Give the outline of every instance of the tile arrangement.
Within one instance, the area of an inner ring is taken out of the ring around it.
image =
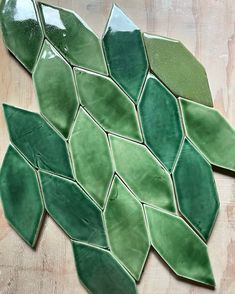
[[[235,171],[235,132],[225,119],[214,108],[204,68],[178,40],[141,33],[138,27],[114,4],[102,40],[97,37],[81,18],[71,11],[30,0],[2,0],[1,5],[1,25],[6,46],[32,75],[41,114],[34,113],[4,104],[4,111],[11,141],[1,168],[0,181],[1,199],[6,218],[15,231],[31,246],[35,246],[44,214],[50,215],[71,240],[79,279],[90,293],[119,293],[127,294],[137,293],[136,283],[140,278],[151,246],[157,252],[177,276],[215,288],[215,283],[207,251],[207,243],[213,228],[219,208],[219,202],[211,166],[215,165]]]

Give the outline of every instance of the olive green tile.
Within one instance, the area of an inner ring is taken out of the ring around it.
[[[42,17],[42,21],[45,31],[46,36],[50,41],[72,65],[79,66],[101,73],[107,74],[107,70],[103,53],[101,43],[97,36],[95,34],[80,17],[73,12],[63,9],[42,3],[40,3],[39,6]]]
[[[109,251],[99,248],[85,244],[72,241],[73,250],[74,254],[75,262],[79,278],[82,283],[87,289],[89,293],[96,294],[137,294],[137,292],[134,280],[131,277],[124,269],[116,260]]]
[[[140,278],[149,249],[149,242],[142,206],[138,200],[135,197],[123,184],[118,177],[115,177],[111,187],[107,204],[104,215],[106,223],[110,246],[113,253],[138,281]]]
[[[149,75],[146,82],[140,102],[138,107],[143,130],[146,144],[148,145],[153,152],[161,161],[166,167],[167,169],[171,171],[183,137],[178,106],[176,99],[159,80],[152,75]]]
[[[167,172],[147,149],[145,146],[116,136],[110,136],[110,139],[117,172],[141,201],[152,205],[160,207],[173,212],[175,211],[175,205],[173,187],[170,176]]]
[[[10,145],[5,156],[1,169],[0,178],[0,193],[5,216],[9,223],[14,229],[30,246],[34,247],[37,239],[38,234],[42,221],[44,212],[37,176],[35,171],[17,151]]]
[[[80,109],[72,133],[70,141],[71,151],[77,180],[97,203],[102,207],[104,203],[113,173],[112,162],[106,133],[102,130],[86,112],[81,107]]]
[[[30,0],[3,0],[0,4],[0,13],[1,27],[5,44],[12,53],[24,66],[30,73],[33,69],[34,65],[38,56],[43,39],[43,34],[39,22],[39,18],[35,9],[35,5],[34,1]]]
[[[144,39],[148,57],[151,69],[162,82],[177,96],[181,96],[186,98],[209,106],[213,106],[213,103],[210,91],[206,73],[204,68],[180,41],[164,37],[147,34],[144,34]]]
[[[211,267],[206,245],[192,230],[182,219],[175,215],[156,209],[145,206],[149,228],[153,246],[158,253],[174,272],[179,276],[188,279],[210,286],[214,287],[215,283]]]
[[[79,96],[82,104],[92,115],[107,132],[115,133],[138,141],[142,140],[137,116],[134,105],[128,98],[110,78],[99,75],[78,69],[76,69],[75,72]]]
[[[143,84],[146,73],[148,69],[148,65],[141,33],[138,27],[124,14],[120,8],[114,5],[111,12],[109,20],[107,24],[103,39],[104,47],[107,59],[109,70],[112,77],[134,101],[137,101],[139,95]]]
[[[78,103],[72,70],[70,66],[54,48],[46,41],[45,41],[39,58],[33,73],[33,79],[39,104],[41,113],[56,127],[64,137],[67,137],[77,109]]]
[[[191,140],[200,150],[207,158],[211,164],[235,171],[235,132],[231,125],[227,122],[225,118],[216,110],[212,108],[188,101],[184,99],[180,99],[180,103],[182,110],[184,121],[186,131],[187,135]]]
[[[219,202],[218,198],[212,170],[210,165],[202,156],[191,144],[188,140],[185,140],[183,145],[175,168],[173,174],[178,202],[180,211],[182,214],[189,222],[203,237],[207,241],[210,235],[216,218],[219,207]]]
[[[40,169],[46,170],[69,177],[73,177],[69,161],[69,159],[65,142],[45,121],[39,114],[4,104],[4,111],[10,137],[12,142],[24,155],[34,166]]]
[[[68,180],[64,178],[42,172],[40,172],[40,176],[46,208],[49,214],[65,232],[70,238],[77,240],[104,247],[107,247],[106,239],[101,212],[101,211],[88,197],[75,182]]]

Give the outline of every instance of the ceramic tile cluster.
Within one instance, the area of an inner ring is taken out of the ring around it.
[[[138,27],[114,4],[102,40],[98,38],[79,16],[70,11],[29,0],[2,0],[1,5],[1,18],[4,41],[8,48],[32,75],[41,115],[4,104],[4,110],[11,142],[1,169],[0,180],[1,198],[6,218],[19,235],[31,246],[35,245],[45,210],[71,239],[79,278],[89,293],[137,293],[136,283],[140,278],[151,245],[178,276],[214,287],[215,283],[207,251],[206,243],[212,231],[219,208],[219,202],[210,164],[233,170],[235,169],[235,132],[222,116],[214,109],[206,75],[204,68],[179,41],[141,33]]]

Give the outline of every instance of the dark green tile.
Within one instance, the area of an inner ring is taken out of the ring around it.
[[[45,4],[41,3],[40,6],[40,10],[45,31],[47,37],[52,43],[70,63],[76,66],[79,66],[96,71],[100,73],[107,74],[107,70],[100,40],[81,18],[73,12],[63,9]]]
[[[13,107],[5,104],[4,109],[5,116],[8,127],[10,138],[12,142],[24,155],[34,166],[44,170],[46,170],[69,177],[73,177],[69,161],[69,159],[65,142],[45,121],[39,114],[31,112],[18,108]]]
[[[40,176],[46,208],[49,214],[65,232],[71,238],[77,240],[104,247],[107,246],[101,211],[87,196],[75,182],[53,175],[41,172],[40,171]]]
[[[108,22],[106,28],[103,39],[109,70],[112,77],[126,92],[136,102],[141,90],[148,67],[147,60],[140,30],[116,5],[114,5]]]
[[[142,126],[146,143],[157,157],[161,160],[168,170],[172,169],[177,154],[182,140],[182,131],[178,107],[176,99],[167,89],[163,84],[152,75],[149,75],[147,79],[138,109],[139,109]]]
[[[209,106],[213,106],[213,103],[210,91],[206,73],[204,68],[187,49],[180,41],[164,37],[147,34],[144,34],[144,39],[151,69],[156,75],[176,96],[180,96]]]
[[[33,79],[40,108],[41,113],[57,128],[64,137],[67,137],[77,109],[78,103],[73,76],[73,72],[70,66],[54,48],[46,41],[45,41],[38,61],[33,72]]]
[[[116,256],[135,278],[138,281],[140,278],[149,249],[149,242],[142,206],[138,200],[135,197],[123,184],[118,177],[115,177],[110,191],[107,205],[105,209],[105,218],[111,251]]]
[[[76,242],[72,242],[75,261],[78,274],[80,280],[83,284],[88,289],[89,293],[96,294],[137,294],[136,286],[134,280],[130,276],[124,269],[113,257],[110,252],[105,250],[84,244]]]
[[[169,266],[178,276],[198,282],[207,285],[214,287],[215,283],[211,267],[206,245],[192,230],[182,219],[175,215],[171,214],[152,208],[145,206],[153,246],[159,254]]]
[[[37,176],[34,170],[18,152],[10,145],[5,156],[1,169],[0,178],[0,193],[5,216],[9,223],[14,229],[30,246],[34,247],[36,242],[40,227],[42,222],[44,211]]]

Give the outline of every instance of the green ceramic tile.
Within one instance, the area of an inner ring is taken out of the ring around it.
[[[4,104],[4,111],[8,127],[10,138],[12,142],[24,155],[34,166],[44,170],[46,170],[63,175],[68,177],[72,177],[72,173],[67,152],[66,145],[62,138],[47,124],[39,114],[31,112]]]
[[[90,293],[95,294],[137,294],[136,286],[134,280],[130,276],[123,268],[113,257],[109,251],[84,244],[76,242],[72,242],[75,261],[78,274],[80,280],[85,286]]]
[[[77,109],[78,103],[72,70],[70,66],[54,48],[46,41],[45,41],[38,61],[33,72],[33,79],[39,103],[41,113],[57,128],[64,137],[67,137]]]
[[[0,7],[0,11],[1,26],[5,43],[8,48],[12,53],[24,66],[28,71],[32,71],[38,55],[43,39],[43,34],[39,23],[39,19],[37,14],[35,10],[35,5],[34,1],[30,0],[2,0]]]
[[[148,56],[151,69],[168,88],[177,96],[181,96],[186,98],[209,106],[213,106],[213,104],[206,74],[205,69],[195,58],[180,41],[164,37],[147,34],[144,34],[144,39]]]
[[[70,63],[76,66],[80,66],[100,73],[107,74],[107,70],[100,40],[81,18],[73,12],[67,10],[41,3],[39,7],[42,16],[42,20],[46,36],[52,43]]]
[[[10,145],[5,156],[1,170],[0,177],[0,193],[5,216],[10,224],[15,230],[30,246],[34,247],[42,221],[44,212],[37,177],[35,172],[33,169],[19,153]]]
[[[235,160],[234,162],[235,154],[235,131],[222,115],[216,110],[208,107],[203,106],[199,104],[180,99],[180,103],[182,110],[185,126],[186,131],[187,135],[213,165],[216,165],[226,169],[235,170]]]
[[[178,276],[214,287],[215,283],[210,263],[206,245],[192,230],[182,219],[177,216],[155,209],[145,206],[146,210],[153,247],[166,262],[170,267]]]
[[[178,107],[176,99],[167,89],[163,84],[152,75],[149,75],[146,82],[141,100],[138,107],[143,130],[146,143],[157,157],[158,157],[168,170],[172,169],[177,154],[182,140],[182,131]]]
[[[122,136],[130,138],[134,140],[140,141],[142,140],[139,126],[137,116],[134,105],[128,98],[110,78],[77,69],[75,71],[78,90],[82,105],[88,110],[105,130],[109,132],[118,134]]]
[[[175,168],[173,174],[176,189],[180,212],[189,222],[203,237],[207,241],[210,235],[219,207],[219,202],[218,198],[212,170],[210,165],[189,142],[186,139],[183,145]]]
[[[42,187],[46,208],[49,214],[65,232],[70,238],[99,246],[105,247],[107,246],[101,211],[87,196],[75,182],[53,175],[41,172],[40,171],[40,176]]]
[[[135,101],[137,101],[140,91],[141,90],[148,67],[146,55],[140,30],[116,5],[114,5],[108,22],[106,28],[103,39],[109,70],[112,77],[130,96]]]
[[[175,211],[175,207],[173,187],[170,176],[168,173],[151,154],[144,145],[138,144],[122,138],[114,136],[110,136],[111,144],[117,173],[120,175],[130,188],[141,201],[152,205],[160,207],[173,212]]]
[[[135,197],[123,184],[118,177],[115,177],[110,191],[107,205],[105,209],[105,218],[111,251],[116,256],[135,278],[138,281],[140,278],[149,249],[149,242],[142,206],[138,200]]]
[[[70,143],[75,171],[77,180],[101,207],[103,206],[111,180],[113,173],[112,163],[106,134],[82,108],[80,108],[72,133]]]

